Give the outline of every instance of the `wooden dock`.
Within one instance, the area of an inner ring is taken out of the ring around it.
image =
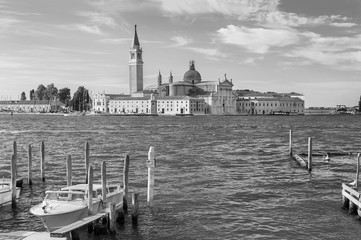
[[[361,207],[360,195],[361,195],[358,188],[359,184],[360,160],[361,154],[360,156],[360,152],[357,156],[357,166],[356,177],[354,182],[348,184],[342,183],[342,206],[348,210],[350,214],[358,214],[361,218],[361,214],[360,205]]]
[[[51,237],[49,233],[47,232],[37,232],[19,231],[15,231],[17,232],[1,233],[0,234],[0,240],[44,240],[67,240],[67,238],[66,237],[60,238],[55,237]]]
[[[62,237],[66,237],[66,235],[73,231],[82,227],[99,219],[104,217],[108,217],[109,212],[102,212],[91,216],[89,216],[71,224],[58,229],[50,233],[50,236],[59,238]]]

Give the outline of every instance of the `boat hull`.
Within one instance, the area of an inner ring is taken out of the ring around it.
[[[5,205],[11,203],[12,199],[12,192],[10,188],[0,188],[0,206]],[[16,199],[18,199],[20,195],[20,189],[18,186],[16,189]]]
[[[43,212],[42,205],[38,205],[30,209],[31,213],[41,218],[42,221],[49,232],[51,232],[57,229],[75,222],[88,216],[89,215],[87,206],[79,207],[79,208],[72,211],[60,213],[58,214],[48,213],[40,213]]]

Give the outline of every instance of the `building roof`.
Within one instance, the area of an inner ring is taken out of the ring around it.
[[[135,25],[135,32],[133,41],[132,48],[135,48],[140,47],[139,39],[137,33],[137,25]]]
[[[302,99],[293,97],[285,97],[280,96],[276,97],[270,97],[251,99],[245,99],[241,98],[238,100],[249,101],[296,101],[305,102]]]
[[[150,100],[150,97],[134,97],[129,96],[125,97],[117,97],[110,100],[127,100],[125,101],[134,100]]]
[[[194,61],[190,61],[190,69],[184,74],[183,81],[190,83],[197,83],[201,81],[201,76],[199,72],[195,70],[195,68]]]
[[[38,105],[55,105],[55,104],[59,106],[64,106],[66,105],[58,100],[57,101],[51,100],[23,100],[25,101],[17,100],[12,100],[10,101],[0,101],[0,104],[3,105]]]

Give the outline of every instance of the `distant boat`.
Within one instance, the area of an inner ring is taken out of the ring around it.
[[[68,112],[70,113],[65,113],[62,115],[69,117],[69,116],[72,117],[84,116],[85,114],[85,112],[80,112],[82,113],[78,112]]]
[[[4,178],[0,180],[0,206],[10,203],[11,203],[12,199],[12,194],[11,183],[8,179],[4,179]],[[20,195],[21,188],[20,187],[16,187],[16,199],[18,199]]]
[[[89,216],[87,193],[88,185],[86,184],[79,184],[63,188],[59,191],[45,191],[46,195],[42,203],[32,207],[29,212],[34,215],[40,217],[44,224],[50,232],[62,227],[70,224]],[[123,198],[123,190],[115,185],[107,186],[106,203],[108,204],[111,202],[118,205],[122,204]],[[101,212],[103,209],[103,203],[101,199],[102,187],[100,184],[93,184],[93,190],[92,213],[95,214]]]

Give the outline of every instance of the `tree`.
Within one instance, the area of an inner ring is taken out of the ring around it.
[[[46,87],[44,85],[40,84],[37,89],[35,93],[36,99],[37,100],[43,100],[44,98],[45,93],[46,89]]]
[[[33,88],[30,92],[29,98],[31,99],[29,100],[35,100],[35,92]]]
[[[23,92],[22,91],[21,96],[20,100],[22,101],[25,101],[26,100],[26,96],[25,92]]]
[[[46,100],[51,100],[57,97],[58,95],[58,90],[54,85],[52,82],[50,85],[48,85],[44,93],[43,99]]]
[[[85,86],[80,86],[76,92],[74,93],[72,101],[73,109],[73,110],[80,111],[85,111],[89,109],[89,103],[91,100],[88,93],[88,90],[83,87]]]
[[[69,106],[71,99],[71,94],[70,89],[66,87],[67,88],[63,88],[59,90],[58,94],[59,100],[67,106]]]

